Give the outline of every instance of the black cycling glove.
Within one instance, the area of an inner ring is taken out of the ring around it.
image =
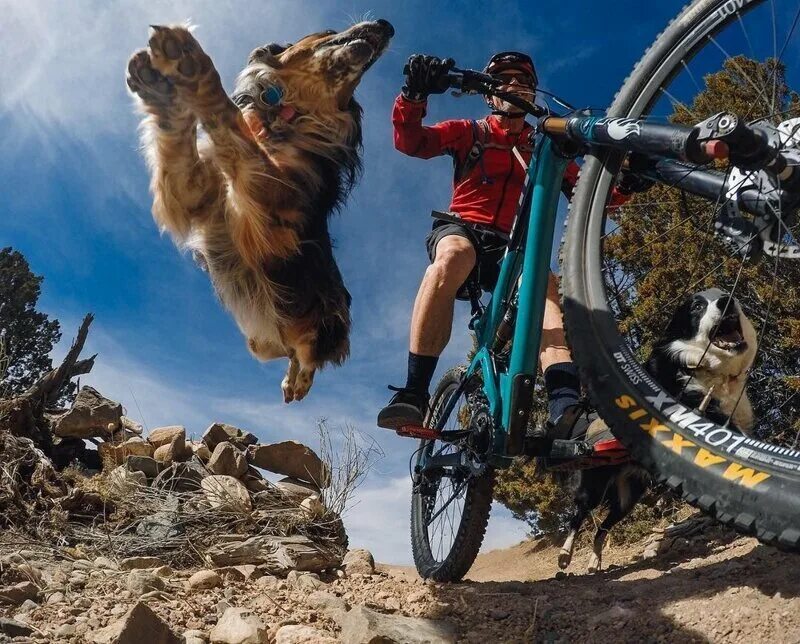
[[[448,73],[455,63],[451,58],[443,60],[437,57],[416,54],[410,57],[407,64],[404,68],[405,83],[402,89],[403,96],[411,100],[418,101],[426,99],[429,94],[439,94],[445,92],[449,86]]]

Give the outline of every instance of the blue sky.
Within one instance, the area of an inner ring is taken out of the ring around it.
[[[0,35],[5,57],[0,72],[0,203],[0,246],[11,245],[25,254],[35,272],[46,276],[39,308],[60,320],[68,342],[85,311],[97,316],[85,351],[100,353],[94,372],[81,380],[124,403],[129,415],[152,427],[179,422],[198,435],[215,419],[233,423],[256,433],[264,442],[290,438],[316,444],[315,420],[326,417],[332,426],[350,424],[379,441],[386,454],[370,474],[346,520],[352,544],[370,548],[381,561],[409,563],[407,463],[415,444],[375,428],[374,417],[389,395],[384,386],[404,381],[409,316],[417,285],[427,263],[423,240],[430,226],[429,211],[449,204],[450,159],[423,161],[403,156],[392,147],[390,113],[405,59],[415,51],[453,57],[461,67],[480,67],[495,50],[518,49],[532,53],[543,85],[579,105],[605,106],[646,46],[684,2],[647,3],[618,0],[613,7],[583,0],[569,4],[518,2],[303,2],[299,1],[129,2],[2,1]],[[129,54],[147,44],[148,25],[193,21],[197,38],[214,60],[228,89],[251,49],[269,41],[287,42],[320,28],[344,28],[367,13],[390,20],[397,30],[391,48],[368,73],[356,95],[365,108],[364,175],[343,211],[332,223],[340,267],[353,297],[352,357],[344,367],[321,372],[307,400],[285,406],[278,387],[286,365],[281,361],[261,365],[251,358],[231,318],[219,307],[205,275],[165,237],[160,236],[151,218],[147,171],[138,150],[137,117],[125,87],[124,72]],[[444,95],[432,99],[428,120],[484,115],[482,100]],[[525,536],[525,526],[496,506],[485,548],[507,545]],[[465,309],[459,309],[453,341],[442,361],[443,368],[462,359],[470,343],[464,330]]]

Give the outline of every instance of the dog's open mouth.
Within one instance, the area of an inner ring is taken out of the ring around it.
[[[712,344],[725,351],[740,352],[747,348],[747,343],[744,338],[738,312],[732,312],[725,316],[720,322],[711,339]]]
[[[351,29],[325,44],[324,48],[346,45],[357,47],[369,48],[370,53],[364,70],[373,64],[386,48],[394,33],[394,29],[390,23],[381,20],[373,23],[367,23],[359,25]]]

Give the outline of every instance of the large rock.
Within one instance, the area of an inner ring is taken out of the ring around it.
[[[144,473],[137,471],[132,471],[121,465],[113,470],[110,475],[109,480],[111,491],[120,496],[124,496],[137,491],[143,487],[147,487],[147,478]]]
[[[104,437],[110,436],[119,426],[122,413],[122,405],[104,397],[96,390],[89,386],[84,386],[77,395],[72,408],[54,421],[54,432],[56,436],[81,438]]]
[[[335,644],[338,640],[326,633],[310,626],[293,624],[280,627],[275,635],[275,644]]]
[[[342,565],[347,574],[373,574],[375,571],[375,564],[373,556],[367,549],[354,549],[348,551],[343,560]]]
[[[247,608],[228,607],[210,633],[210,640],[212,644],[265,644],[269,641],[268,630],[259,617]]]
[[[136,534],[140,536],[159,541],[175,537],[185,533],[185,527],[181,519],[179,511],[179,500],[177,496],[169,493],[160,510],[152,514],[142,517],[136,527]]]
[[[186,435],[185,427],[176,425],[174,426],[170,426],[160,427],[153,430],[148,434],[147,439],[155,448],[170,444],[178,436],[182,437],[182,439],[185,443]]]
[[[200,464],[192,461],[172,464],[161,471],[152,484],[153,488],[164,489],[176,492],[196,491],[200,489],[201,481],[209,475],[205,468]]]
[[[286,477],[281,479],[275,484],[281,492],[290,497],[291,500],[298,504],[304,499],[313,494],[319,494],[320,490],[316,485],[291,477]]]
[[[257,467],[276,473],[313,483],[318,487],[325,488],[330,484],[330,472],[328,468],[312,449],[296,441],[284,441],[277,443],[255,446],[248,449],[248,461]]]
[[[155,451],[153,446],[139,438],[133,438],[121,443],[103,442],[98,447],[98,451],[103,464],[122,465],[127,457],[132,456],[152,457]]]
[[[362,606],[356,606],[348,612],[335,617],[341,628],[340,639],[349,644],[371,644],[379,642],[383,644],[450,644],[456,641],[455,634],[452,627],[442,622],[426,619],[383,614]]]
[[[257,437],[251,433],[225,423],[213,423],[206,431],[203,435],[202,440],[213,453],[217,445],[223,442],[230,442],[239,448],[243,449],[250,445],[255,445],[258,441]]]
[[[206,444],[201,442],[191,442],[190,444],[192,452],[196,458],[200,460],[203,463],[207,463],[211,456],[211,452]]]
[[[136,435],[141,436],[143,432],[143,426],[137,422],[128,417],[123,415],[120,419],[120,428],[125,431]]]
[[[148,480],[152,480],[156,478],[162,469],[162,467],[154,458],[147,456],[139,456],[133,455],[127,457],[125,461],[125,465],[127,469],[133,472],[140,472],[144,473]]]
[[[337,596],[329,592],[320,590],[316,590],[308,595],[305,600],[307,605],[312,608],[333,616],[342,614],[348,611],[349,607],[346,600],[342,597]]]
[[[25,624],[16,620],[5,618],[0,618],[0,634],[4,635],[10,638],[23,637],[33,634],[33,629]],[[3,641],[7,641],[4,638]]]
[[[169,443],[158,446],[154,451],[153,456],[156,461],[168,464],[173,462],[184,461],[192,456],[192,451],[185,439],[185,432],[182,427],[181,432],[175,434]]]
[[[231,476],[237,478],[243,476],[248,470],[248,464],[246,459],[244,453],[229,442],[222,442],[216,446],[207,464],[208,469],[214,474]]]
[[[126,580],[126,589],[136,598],[153,591],[162,591],[166,589],[166,585],[163,579],[154,573],[143,570],[132,570],[129,574]]]
[[[186,581],[186,590],[202,590],[215,588],[222,585],[222,578],[217,572],[210,570],[200,570],[195,573]]]
[[[265,573],[284,577],[292,570],[316,572],[337,566],[341,563],[341,555],[334,549],[324,549],[305,536],[279,537],[263,535],[251,537],[243,541],[236,541],[215,544],[206,551],[207,557],[217,566],[232,566],[242,564],[259,565]]]
[[[169,626],[151,609],[144,603],[139,602],[132,607],[122,618],[89,636],[89,641],[98,644],[180,644],[182,640],[170,630]]]
[[[219,475],[212,475],[203,479],[200,484],[211,506],[224,511],[239,512],[252,512],[252,502],[248,491],[242,483],[231,476]]]
[[[24,581],[12,586],[0,587],[0,604],[6,604],[19,605],[28,600],[36,600],[40,591],[36,585],[29,581]]]

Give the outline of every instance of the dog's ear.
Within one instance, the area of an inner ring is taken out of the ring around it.
[[[283,65],[277,57],[292,45],[282,45],[275,43],[270,43],[254,50],[249,57],[248,64],[259,63],[265,64],[273,68],[278,69]]]
[[[671,339],[685,339],[693,336],[695,331],[691,326],[691,311],[693,296],[689,296],[674,311],[664,332],[664,337]]]

